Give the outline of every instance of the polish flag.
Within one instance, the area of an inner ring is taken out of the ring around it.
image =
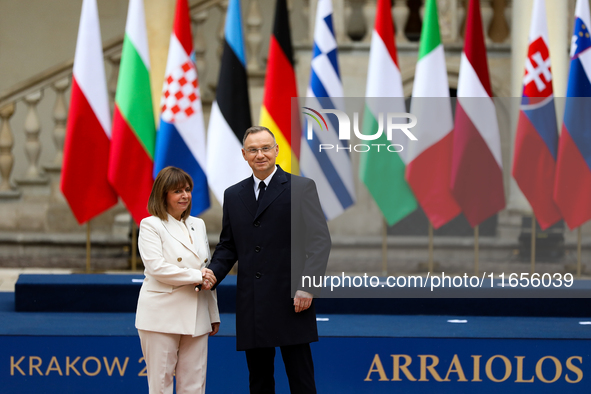
[[[116,204],[118,200],[117,195],[108,181],[107,175],[109,158],[111,127],[111,122],[98,15],[96,0],[83,0],[73,71],[70,110],[68,116],[60,188],[78,222],[83,224]]]

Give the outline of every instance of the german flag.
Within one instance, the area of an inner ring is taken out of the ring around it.
[[[279,154],[276,161],[285,171],[295,174],[299,174],[300,139],[300,119],[296,101],[292,102],[292,97],[298,97],[294,68],[292,44],[286,0],[277,0],[273,32],[270,39],[264,95],[259,124],[268,128],[274,133],[279,147]],[[297,133],[292,137],[292,130]]]

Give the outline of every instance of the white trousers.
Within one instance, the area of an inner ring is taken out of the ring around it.
[[[171,334],[148,331],[138,330],[144,357],[146,362],[149,388],[149,394],[172,394],[174,378],[176,375],[176,394],[205,394],[207,363],[208,333],[194,338],[189,335]]]

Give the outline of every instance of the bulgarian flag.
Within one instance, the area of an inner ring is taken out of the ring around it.
[[[493,101],[485,48],[479,0],[469,0],[464,48],[461,59],[458,83],[458,98],[453,139],[452,169],[450,181],[452,192],[462,211],[473,228],[505,207],[505,200],[503,183],[500,138],[495,106]]]
[[[371,43],[366,94],[366,103],[362,129],[364,134],[372,135],[377,133],[379,128],[378,117],[381,112],[384,116],[389,112],[406,113],[401,77],[394,38],[394,27],[391,14],[391,0],[378,0],[377,5],[375,24]],[[401,145],[406,149],[409,139],[402,133],[395,135],[396,141],[388,141],[385,131],[371,144],[383,144],[380,150],[375,149],[360,154],[360,177],[376,202],[390,227],[412,212],[417,208],[417,202],[405,178],[406,162],[404,156],[405,151],[398,153],[389,151],[386,147],[394,142]]]
[[[407,179],[418,201],[432,225],[436,229],[447,223],[461,212],[460,208],[451,193],[450,184],[453,121],[444,51],[440,35],[436,0],[427,0],[419,50],[419,59],[416,68],[410,113],[416,115],[419,123],[411,130],[417,138],[409,147],[407,154],[409,164],[406,173]]]
[[[67,122],[60,188],[78,222],[82,224],[92,219],[117,203],[117,196],[108,181],[107,177],[111,128],[107,87],[104,68],[101,38],[96,0],[83,0],[74,62],[71,95],[71,104]]]
[[[147,205],[153,182],[152,172],[155,143],[155,127],[151,95],[149,73],[150,65],[143,2],[142,0],[130,0],[120,66],[120,70],[115,100],[113,132],[109,166],[109,180],[123,201],[136,223],[148,216]]]
[[[299,174],[300,138],[299,132],[301,129],[299,116],[291,116],[291,114],[299,114],[297,103],[292,97],[298,98],[294,67],[290,28],[286,0],[277,0],[276,5],[274,26],[269,45],[268,61],[263,101],[259,124],[268,128],[273,132],[279,147],[279,154],[276,162],[287,172]],[[298,138],[291,138],[291,130],[298,130]]]

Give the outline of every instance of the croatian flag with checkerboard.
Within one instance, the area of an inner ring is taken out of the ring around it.
[[[157,135],[154,165],[154,178],[161,169],[168,166],[178,167],[190,174],[194,182],[191,214],[195,217],[210,207],[208,186],[205,169],[206,159],[205,131],[197,71],[193,60],[194,56],[190,24],[188,4],[187,0],[177,0],[174,25],[171,37],[161,104],[160,126]]]

